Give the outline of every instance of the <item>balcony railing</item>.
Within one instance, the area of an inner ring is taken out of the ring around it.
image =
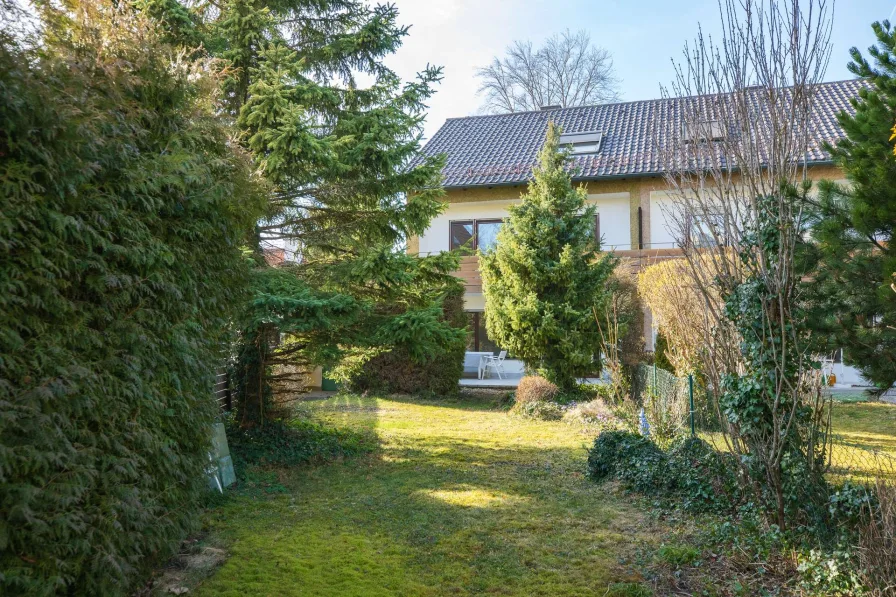
[[[614,252],[617,256],[628,261],[634,271],[637,271],[659,261],[683,257],[683,249],[677,248],[618,250]],[[454,274],[463,281],[467,293],[482,293],[482,282],[478,264],[478,257],[474,255],[462,257],[460,267]]]

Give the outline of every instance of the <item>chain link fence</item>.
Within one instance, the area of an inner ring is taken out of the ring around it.
[[[637,403],[642,405],[653,430],[659,437],[675,437],[687,435],[697,435],[708,441],[718,449],[725,449],[725,443],[721,436],[721,427],[711,391],[704,387],[696,377],[691,375],[680,377],[654,365],[640,364],[632,378],[632,393]],[[896,454],[886,450],[867,446],[847,437],[832,433],[830,437],[828,476],[833,483],[850,479],[863,483],[875,480],[896,482]]]

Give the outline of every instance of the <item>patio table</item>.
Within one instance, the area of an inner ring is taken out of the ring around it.
[[[471,367],[475,364],[477,368],[477,379],[483,379],[485,367],[484,368],[485,357],[495,356],[493,352],[483,352],[467,351],[465,354],[465,367]]]

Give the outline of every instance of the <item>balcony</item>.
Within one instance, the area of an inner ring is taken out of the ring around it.
[[[629,262],[631,269],[635,272],[656,262],[683,257],[683,251],[680,247],[671,248],[622,250],[616,250],[615,255]],[[482,293],[482,282],[478,264],[478,257],[474,255],[462,257],[460,267],[454,274],[462,280],[467,293]]]

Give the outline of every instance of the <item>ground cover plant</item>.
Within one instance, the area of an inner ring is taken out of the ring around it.
[[[671,512],[687,512],[698,515],[685,520],[688,530],[680,540],[712,554],[709,562],[701,557],[694,566],[668,562],[651,570],[675,586],[692,588],[712,586],[712,575],[729,576],[747,591],[773,590],[783,594],[844,595],[886,595],[884,587],[893,577],[894,562],[888,547],[894,543],[894,511],[893,488],[896,457],[896,405],[848,402],[835,405],[832,426],[837,436],[832,451],[833,462],[828,475],[831,485],[823,524],[817,527],[807,523],[787,530],[766,523],[739,476],[733,455],[699,439],[677,439],[669,449],[661,449],[649,438],[627,431],[602,431],[588,455],[588,475],[596,481],[616,479],[629,489],[651,498],[663,518]],[[682,520],[681,513],[670,515]]]

